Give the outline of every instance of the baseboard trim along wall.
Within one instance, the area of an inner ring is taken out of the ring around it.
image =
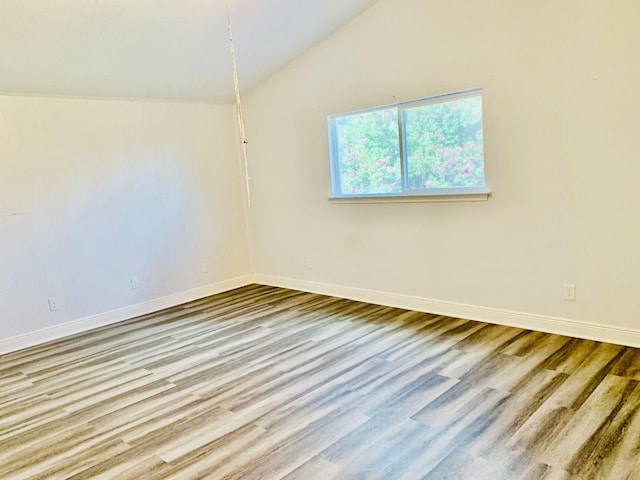
[[[134,318],[212,295],[248,285],[253,283],[252,275],[246,275],[215,283],[187,291],[174,294],[111,311],[90,316],[21,335],[5,339],[0,339],[0,354],[7,353],[47,342],[107,325]]]
[[[569,319],[487,307],[470,305],[378,291],[260,274],[242,276],[115,310],[75,320],[18,336],[0,340],[0,354],[7,353],[47,342],[107,325],[134,318],[212,295],[255,283],[333,296],[376,304],[509,326],[634,347],[640,347],[640,330],[612,326]]]
[[[382,305],[490,323],[599,341],[640,348],[640,330],[612,326],[569,319],[487,307],[463,304],[351,287],[314,282],[260,274],[254,274],[254,283],[305,291]]]

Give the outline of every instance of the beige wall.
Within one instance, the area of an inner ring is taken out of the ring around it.
[[[612,3],[603,0],[554,2],[379,0],[375,5],[244,97],[253,193],[249,214],[252,248],[249,252],[233,106],[3,96],[0,104],[0,340],[112,311],[165,298],[248,274],[253,270],[261,278],[283,279],[283,284],[343,286],[465,305],[510,310],[623,327],[639,331],[640,291],[640,215],[635,190],[640,183],[640,164],[636,158],[639,127],[640,37],[636,32],[637,6],[629,0]],[[483,203],[330,204],[326,115],[473,87],[484,88],[486,176],[494,197]],[[12,348],[95,325],[89,322],[7,347]],[[562,283],[577,284],[577,302],[562,300]],[[61,299],[61,310],[51,313],[46,306],[49,296]],[[128,280],[137,275],[141,288],[133,291]],[[618,330],[616,340],[623,342],[626,330]],[[536,328],[535,314],[526,325]]]
[[[285,278],[346,286],[628,327],[640,327],[640,201],[635,194],[640,181],[639,143],[640,135],[640,36],[637,32],[638,7],[634,1],[495,1],[382,0],[246,96],[245,106],[252,180],[251,228],[255,273]],[[331,204],[326,200],[330,187],[325,117],[330,114],[474,87],[484,88],[486,170],[493,196],[487,203],[443,203],[360,205]],[[562,283],[577,284],[577,302],[562,301]],[[308,269],[307,258],[313,258],[313,269]]]
[[[247,236],[232,107],[201,104],[88,100],[0,96],[0,317],[0,339],[6,338],[182,292],[250,273]],[[60,311],[48,312],[48,297],[60,297],[62,304]],[[138,276],[141,288],[132,291],[130,277]],[[202,272],[203,263],[207,265],[207,273]]]

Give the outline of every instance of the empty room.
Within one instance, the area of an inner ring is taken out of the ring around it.
[[[602,480],[640,480],[640,202],[632,193],[640,183],[640,164],[635,152],[640,140],[640,5],[630,0],[503,1],[497,0],[0,0],[0,479],[123,479]]]

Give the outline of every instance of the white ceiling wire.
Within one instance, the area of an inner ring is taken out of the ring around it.
[[[232,61],[234,87],[235,93],[237,112],[237,118],[241,144],[241,150],[244,163],[244,169],[246,186],[247,204],[249,208],[251,203],[249,170],[246,145],[247,145],[244,120],[242,110],[242,105],[237,68],[237,64],[233,39],[233,35],[229,10],[228,4],[227,7],[227,13],[229,40],[229,44]]]

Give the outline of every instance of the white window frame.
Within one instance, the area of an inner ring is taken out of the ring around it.
[[[328,199],[336,203],[379,203],[396,202],[400,203],[415,202],[454,201],[486,201],[491,194],[486,181],[486,169],[484,164],[485,185],[473,187],[436,188],[422,189],[409,189],[407,175],[407,156],[405,150],[406,136],[402,118],[404,110],[427,105],[449,102],[459,99],[478,97],[482,98],[483,92],[481,88],[474,88],[424,98],[331,115],[327,117],[329,144],[331,179],[331,194]],[[346,194],[341,192],[339,157],[337,150],[337,143],[336,120],[343,117],[368,113],[393,108],[398,109],[399,148],[401,171],[402,191],[397,193],[363,194]]]

